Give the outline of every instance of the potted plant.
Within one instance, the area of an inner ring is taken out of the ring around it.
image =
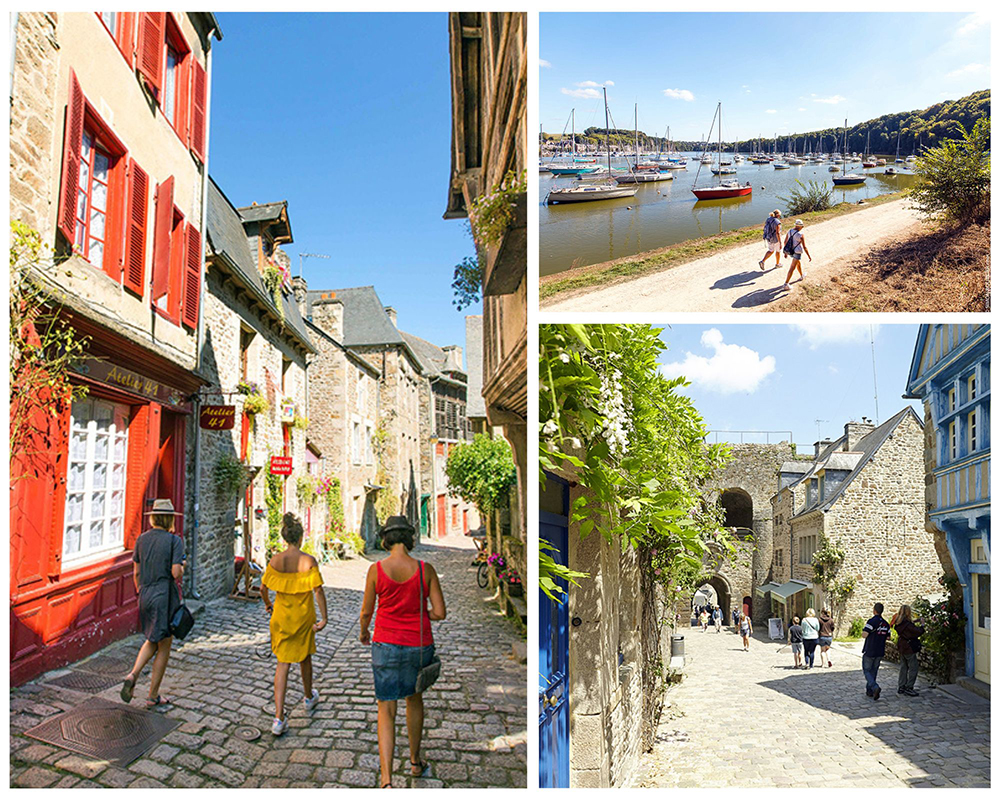
[[[259,387],[256,383],[247,381],[240,381],[237,386],[237,391],[245,397],[243,409],[246,414],[252,417],[257,414],[266,412],[269,408],[269,404],[266,398],[261,392]]]
[[[510,568],[500,574],[500,579],[504,581],[507,585],[507,593],[509,597],[519,597],[523,595],[523,586],[521,577],[516,569]]]
[[[502,554],[494,552],[487,557],[487,563],[492,567],[494,574],[499,577],[506,567],[506,561]]]

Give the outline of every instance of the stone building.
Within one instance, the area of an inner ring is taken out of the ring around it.
[[[200,392],[200,404],[236,405],[236,425],[230,430],[199,430],[200,475],[197,535],[188,542],[189,575],[201,598],[209,599],[228,594],[233,588],[234,555],[244,556],[244,533],[250,544],[252,562],[264,566],[269,552],[268,477],[271,456],[291,456],[292,475],[280,477],[282,511],[292,511],[312,529],[312,508],[303,508],[298,498],[297,481],[308,474],[305,430],[294,425],[296,417],[307,420],[310,412],[307,391],[307,358],[316,352],[289,287],[279,289],[281,305],[261,277],[270,266],[288,261],[280,247],[293,241],[286,202],[236,208],[212,180],[207,197],[207,224],[205,324],[199,371],[210,384]],[[251,470],[253,477],[244,493],[237,495],[221,490],[217,476],[220,461],[239,461]],[[269,408],[253,415],[247,412],[248,395],[240,391],[240,384],[257,386]]]
[[[855,618],[867,619],[875,602],[882,602],[888,610],[937,590],[942,566],[932,537],[924,529],[923,423],[908,406],[877,427],[866,418],[845,424],[843,436],[833,442],[817,442],[815,456],[805,471],[800,461],[782,464],[778,491],[771,500],[774,518],[772,583],[760,587],[757,594],[769,597],[770,613],[785,620],[810,608],[830,607],[842,631]],[[839,547],[845,555],[835,574],[837,583],[854,580],[854,588],[841,603],[814,581],[813,555],[827,542]]]
[[[27,475],[13,482],[11,501],[11,677],[13,684],[77,659],[134,630],[138,617],[130,551],[147,521],[144,513],[155,497],[169,498],[182,513],[176,532],[187,539],[193,531],[195,426],[191,398],[204,382],[197,372],[202,322],[204,201],[207,190],[212,40],[222,36],[212,13],[162,12],[18,12],[11,17],[10,150],[10,217],[37,230],[46,249],[33,275],[77,332],[90,338],[88,359],[72,379],[89,390],[85,398],[49,408],[42,397],[19,398],[31,405],[30,452],[14,453],[11,471]]]
[[[921,324],[907,381],[907,397],[922,399],[924,406],[925,439],[924,446],[926,529],[938,544],[947,574],[959,578],[966,618],[965,676],[990,684],[990,443],[990,326],[982,324]]]

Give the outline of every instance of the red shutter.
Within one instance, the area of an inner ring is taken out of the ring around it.
[[[137,59],[137,67],[152,89],[158,91],[162,81],[163,57],[165,42],[165,12],[142,12],[139,16],[139,29]]]
[[[168,292],[170,284],[171,242],[171,235],[173,219],[173,199],[174,177],[172,176],[157,186],[155,198],[154,233],[154,243],[152,269],[152,289],[151,304],[155,305],[156,301]]]
[[[143,517],[144,507],[149,484],[149,471],[147,465],[148,461],[146,453],[150,426],[150,404],[133,406],[133,412],[128,431],[128,446],[126,476],[125,547],[128,551],[133,548],[138,535],[142,532],[145,521]]]
[[[144,293],[145,244],[146,240],[148,194],[148,177],[144,170],[132,159],[129,164],[128,187],[128,207],[126,216],[124,274],[124,286],[142,297]]]
[[[193,329],[197,327],[199,310],[201,275],[201,238],[200,233],[194,226],[189,224],[186,231],[186,241],[187,247],[184,274],[182,309],[182,321],[185,326]]]
[[[192,56],[191,120],[190,125],[190,148],[203,164],[206,160],[206,116],[207,94],[207,73],[200,63]]]
[[[70,84],[64,131],[63,154],[63,181],[60,193],[60,206],[58,220],[58,228],[71,244],[75,241],[76,219],[76,209],[85,106],[83,94],[75,73],[70,71]]]

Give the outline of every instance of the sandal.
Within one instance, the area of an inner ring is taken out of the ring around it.
[[[172,703],[169,699],[158,695],[154,698],[147,698],[146,703],[146,707],[147,709],[165,705],[171,705]]]
[[[129,677],[124,680],[120,693],[121,699],[126,703],[130,703],[133,698],[134,689],[136,681],[133,677]]]
[[[422,760],[418,762],[413,762],[411,759],[410,763],[411,767],[411,777],[422,777],[428,774],[430,766],[427,762]],[[420,772],[414,772],[413,768],[419,768]]]

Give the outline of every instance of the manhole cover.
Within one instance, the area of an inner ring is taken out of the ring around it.
[[[254,741],[260,738],[261,734],[261,730],[252,726],[240,726],[235,729],[234,734],[236,737],[248,742]]]
[[[29,736],[43,742],[121,766],[126,766],[148,750],[166,734],[180,725],[181,721],[92,697],[75,709],[56,716],[25,732]]]
[[[45,683],[73,690],[95,694],[109,688],[118,683],[118,679],[112,676],[98,673],[72,671],[66,674],[50,679]]]
[[[134,665],[134,659],[123,655],[102,654],[77,664],[74,668],[122,679],[127,675]]]

